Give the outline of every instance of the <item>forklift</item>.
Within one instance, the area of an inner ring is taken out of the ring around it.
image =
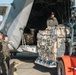
[[[57,68],[57,74],[60,75],[76,75],[76,0],[70,0],[71,5],[70,3],[71,6],[70,9],[71,7],[71,19],[70,17],[71,21],[70,20],[68,25],[70,28],[70,32],[68,36],[66,31],[66,37],[58,37],[57,35],[56,40],[57,45],[58,43],[58,38],[65,38],[65,41],[64,39],[65,43],[65,48],[62,46],[65,50],[63,50],[65,52],[61,52],[63,51],[61,50],[59,51],[57,47],[56,50],[57,48],[56,62],[55,60],[53,61],[47,61],[39,56],[36,60],[35,63],[49,68]],[[65,27],[65,32],[66,30],[66,25]],[[55,31],[57,29],[55,26]],[[60,55],[58,58],[58,53]],[[45,53],[41,54],[44,55],[44,54]],[[55,44],[54,45],[55,47]],[[45,54],[46,56],[46,53]]]
[[[58,62],[57,71],[58,75],[76,75],[76,0],[71,0],[71,15],[72,23],[69,24],[71,25],[69,25],[71,29],[70,37],[69,38],[70,38],[69,42],[69,46],[68,44],[69,48],[68,46],[69,49],[69,54],[67,54],[61,57],[59,61]],[[66,48],[66,53],[67,51],[68,49],[67,50]],[[67,38],[69,37],[65,37]]]

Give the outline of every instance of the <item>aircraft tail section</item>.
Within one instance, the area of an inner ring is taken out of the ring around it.
[[[20,28],[24,29],[27,23],[31,10],[34,0],[26,0],[24,7],[21,12],[20,12],[16,18],[13,22],[9,29],[8,30],[7,34],[10,40],[12,40],[14,43],[14,47],[17,48],[18,48],[19,45],[21,40],[21,36],[23,32],[20,31]]]
[[[34,0],[14,0],[14,1],[11,8],[10,12],[6,21],[5,25],[2,30],[6,33],[11,41],[13,41],[13,46],[16,48],[18,48],[19,45],[21,40],[21,36],[23,32],[24,31],[20,31],[20,28],[24,29],[26,27],[29,16],[33,5]],[[12,48],[12,47],[11,46],[11,48]]]

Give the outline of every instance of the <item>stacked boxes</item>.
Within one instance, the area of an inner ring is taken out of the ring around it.
[[[65,33],[65,26],[64,25],[58,25],[57,27],[50,27],[45,29],[44,31],[42,31],[41,30],[38,32],[38,34],[37,34],[37,47],[38,47],[38,55],[39,55],[39,58],[40,60],[45,60],[45,61],[56,61],[57,53],[59,48],[60,49],[62,45],[62,43],[64,43],[65,44],[65,36],[66,36],[66,33]],[[66,30],[68,35],[70,31],[69,31],[69,28],[68,27],[66,27]],[[64,42],[63,42],[64,41]]]
[[[38,35],[37,35],[37,38],[38,40],[37,40],[37,47],[38,47],[39,58],[40,57],[40,59],[42,59],[47,61],[49,61],[49,60],[57,60],[55,59],[54,54],[56,53],[54,52],[54,48],[56,48],[56,46],[55,43],[57,43],[56,39],[57,40],[56,28],[55,27],[46,28],[46,30],[43,31],[39,31]],[[55,47],[54,47],[55,46]]]

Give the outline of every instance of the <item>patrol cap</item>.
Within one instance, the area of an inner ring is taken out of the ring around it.
[[[51,12],[51,15],[55,15],[55,13],[53,12]]]

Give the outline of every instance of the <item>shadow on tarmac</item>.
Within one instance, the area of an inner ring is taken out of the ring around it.
[[[56,68],[48,68],[34,63],[35,65],[33,68],[45,73],[46,72],[48,72],[52,75],[57,75],[57,71]]]
[[[15,62],[12,63],[12,65],[11,63],[8,71],[8,74],[6,75],[14,75],[13,72],[14,72],[13,69],[15,65]],[[0,75],[3,75],[2,72]]]
[[[14,73],[13,69],[15,65],[15,62],[13,62],[10,66],[10,67],[8,71],[8,75],[13,75],[13,71]]]

